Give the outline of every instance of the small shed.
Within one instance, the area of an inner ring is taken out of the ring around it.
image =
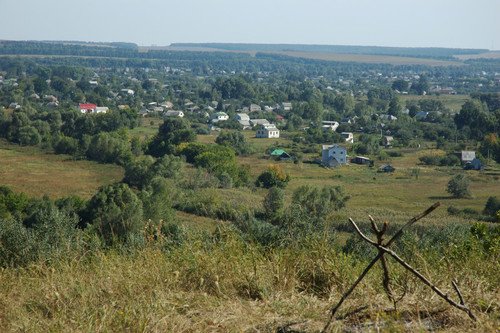
[[[291,157],[285,150],[281,149],[276,149],[272,151],[270,155],[275,158],[281,160],[289,160]]]
[[[361,156],[357,156],[351,159],[351,163],[363,165],[367,165],[371,163],[371,160],[367,157]]]
[[[384,165],[379,168],[379,172],[383,172],[390,173],[395,171],[395,168],[389,164],[385,165]]]
[[[383,145],[386,147],[391,147],[394,140],[393,136],[384,136],[383,139]]]

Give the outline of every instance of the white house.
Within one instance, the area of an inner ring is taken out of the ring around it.
[[[184,117],[184,113],[181,111],[175,111],[172,110],[165,112],[164,116],[167,117],[177,117],[182,118]]]
[[[97,113],[107,113],[109,110],[109,108],[107,107],[96,107],[94,112]]]
[[[325,131],[330,131],[334,132],[338,128],[339,124],[338,122],[334,121],[322,121],[322,129]]]
[[[212,120],[211,118],[212,123],[216,123],[221,121],[225,121],[229,119],[229,116],[224,112],[217,112],[212,115]]]
[[[280,131],[279,133],[279,131],[274,124],[261,124],[263,125],[259,125],[259,127],[257,130],[256,134],[256,138],[279,138]]]
[[[236,113],[235,119],[239,124],[243,126],[243,129],[246,129],[251,128],[250,119],[247,113],[239,113],[237,115]]]
[[[336,167],[341,165],[345,165],[347,162],[347,149],[344,147],[334,144],[336,145],[322,145],[322,165],[329,167]]]
[[[130,95],[134,95],[135,93],[135,91],[131,89],[121,89],[121,92],[124,94]]]
[[[284,112],[285,111],[291,111],[292,109],[292,103],[288,102],[283,102],[281,106]]]
[[[342,138],[344,138],[346,143],[351,143],[351,145],[354,141],[353,133],[351,132],[342,132],[341,134]]]

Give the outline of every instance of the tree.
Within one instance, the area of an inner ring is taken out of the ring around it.
[[[406,91],[408,90],[409,84],[406,80],[402,79],[398,79],[394,81],[392,85],[392,89],[397,90],[401,92]]]
[[[496,197],[490,196],[487,201],[484,208],[483,213],[484,214],[494,217],[500,210],[500,199],[499,199]]]
[[[250,146],[246,140],[245,136],[239,131],[222,131],[216,139],[216,143],[223,146],[230,147],[234,149],[238,155],[244,155],[249,154],[251,150]]]
[[[264,199],[263,203],[265,215],[268,218],[272,220],[278,217],[283,213],[283,209],[285,204],[285,194],[284,190],[278,187],[273,187],[269,189],[269,190]]]
[[[261,187],[268,188],[277,187],[284,188],[288,183],[291,177],[283,170],[281,166],[277,165],[269,165],[267,169],[259,175],[256,181],[256,186]]]
[[[120,183],[101,187],[99,190],[90,200],[87,205],[86,216],[87,222],[91,224],[102,238],[106,244],[110,245],[118,243],[125,243],[140,235],[141,230],[143,226],[143,214],[142,203],[130,188],[126,184]]]
[[[293,194],[292,204],[304,211],[306,215],[320,219],[326,218],[331,212],[339,210],[344,207],[349,198],[345,193],[342,187],[338,186],[325,186],[321,188],[308,185],[304,185],[296,189]]]
[[[19,129],[19,131],[18,140],[21,145],[38,145],[41,141],[41,137],[38,131],[35,127],[31,126],[24,126]]]
[[[453,197],[458,198],[463,198],[470,197],[471,195],[469,188],[469,180],[466,175],[462,174],[458,174],[451,178],[447,185],[447,192],[451,194]]]
[[[175,151],[177,146],[182,143],[191,142],[195,141],[196,135],[194,131],[190,129],[189,125],[185,120],[178,118],[167,118],[160,127],[158,132],[148,147],[148,153],[153,156],[158,157],[168,154],[173,154]]]

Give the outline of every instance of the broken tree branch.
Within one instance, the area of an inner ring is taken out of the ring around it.
[[[383,252],[379,252],[377,256],[372,260],[354,283],[344,294],[339,301],[330,311],[330,315],[328,320],[325,326],[321,332],[324,333],[328,330],[334,318],[336,313],[345,300],[352,292],[356,287],[363,279],[376,262],[383,256]],[[420,214],[412,218],[395,233],[392,237],[384,246],[388,247],[396,240],[400,237],[405,229],[415,223],[429,214],[441,205],[437,202]]]
[[[416,276],[425,284],[430,287],[433,291],[451,305],[467,313],[470,318],[475,321],[478,320],[469,308],[463,304],[463,298],[458,288],[454,282],[452,283],[455,289],[459,295],[460,301],[461,304],[455,302],[446,294],[433,284],[419,272],[407,263],[401,258],[393,251],[382,246],[378,246],[379,249],[388,254],[404,267]]]

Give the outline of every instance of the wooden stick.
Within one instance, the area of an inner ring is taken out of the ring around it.
[[[455,290],[459,296],[460,300],[460,304],[454,301],[446,294],[433,284],[425,277],[419,272],[401,258],[393,251],[381,245],[374,245],[381,251],[390,255],[399,263],[408,270],[418,277],[422,282],[428,286],[437,294],[447,302],[451,305],[467,313],[471,319],[475,321],[477,320],[475,316],[469,308],[465,306],[463,298],[460,291],[458,287],[454,281],[452,283]],[[357,226],[355,226],[355,229],[362,238],[369,241],[368,237],[365,236]],[[354,221],[351,219],[349,220],[355,225]]]
[[[454,282],[452,283],[459,296],[460,300],[460,304],[454,301],[446,294],[433,284],[419,272],[408,264],[393,251],[382,246],[379,246],[379,249],[392,256],[395,260],[412,273],[419,278],[422,282],[428,286],[437,294],[447,302],[451,305],[467,313],[472,320],[477,321],[477,319],[470,309],[464,304],[463,299],[460,292],[458,288]]]
[[[379,252],[376,257],[372,260],[354,283],[344,294],[339,301],[330,311],[330,315],[328,320],[325,326],[321,332],[326,333],[330,326],[334,318],[336,313],[340,307],[343,303],[353,291],[356,287],[363,279],[376,262],[382,257],[383,253]],[[387,247],[400,237],[405,229],[418,221],[429,214],[441,205],[437,202],[422,213],[412,218],[396,232],[393,236],[385,245]],[[375,246],[379,245],[372,241],[368,238],[364,239],[368,241]],[[355,228],[359,230],[356,224],[354,223]],[[353,223],[352,219],[348,219]]]

